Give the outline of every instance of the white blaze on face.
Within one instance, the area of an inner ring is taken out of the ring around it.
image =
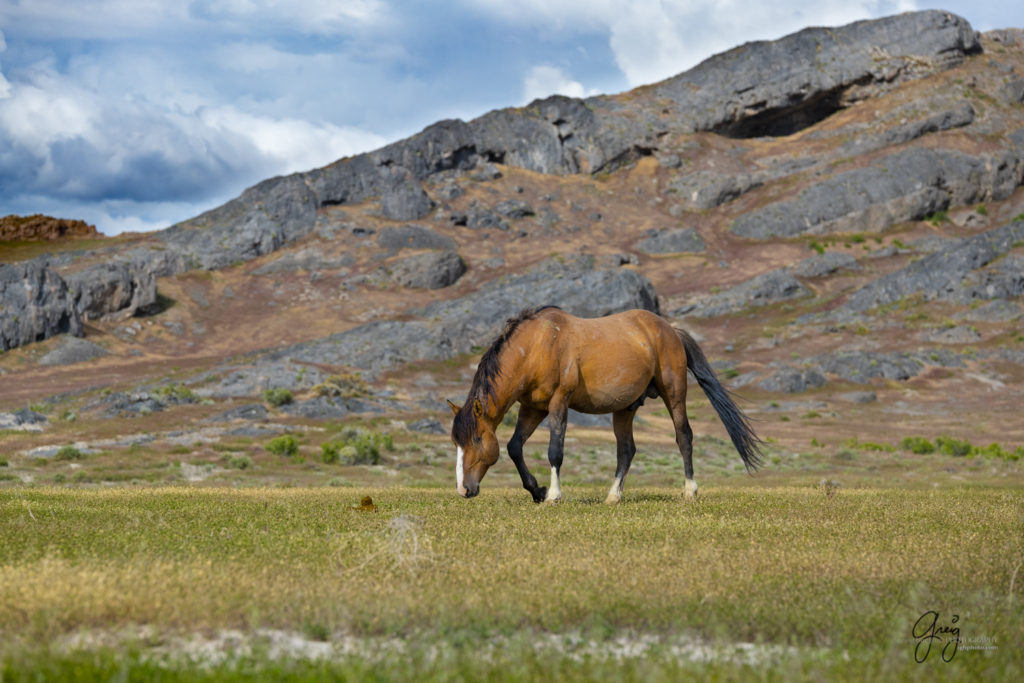
[[[463,466],[464,456],[464,452],[462,448],[458,446],[457,451],[456,474],[457,490],[461,496],[466,497],[467,491],[464,485],[464,471]]]

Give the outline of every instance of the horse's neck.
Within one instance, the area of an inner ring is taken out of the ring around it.
[[[519,375],[521,359],[506,348],[502,358],[501,370],[493,382],[490,404],[487,409],[487,419],[496,427],[511,407],[520,397]]]

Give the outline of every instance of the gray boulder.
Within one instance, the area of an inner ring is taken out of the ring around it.
[[[879,231],[899,222],[924,218],[940,210],[987,200],[1004,200],[1020,185],[1024,164],[1016,152],[1008,151],[994,157],[974,157],[957,151],[917,148],[891,154],[867,168],[845,172],[806,188],[795,199],[782,201],[740,216],[732,224],[731,231],[738,236],[756,239],[842,232]]]
[[[294,402],[280,407],[281,411],[293,416],[311,419],[339,419],[355,413],[378,413],[383,412],[382,408],[374,404],[355,398],[327,397],[319,397],[307,400]]]
[[[433,208],[434,204],[424,190],[420,182],[404,169],[399,168],[385,173],[381,201],[381,210],[384,217],[396,220],[414,220],[426,216]]]
[[[842,156],[858,155],[885,148],[906,143],[928,134],[966,126],[974,122],[976,113],[970,102],[958,102],[933,113],[925,114],[878,132],[874,131],[871,126],[861,133],[853,135],[851,139],[840,147],[838,154]],[[928,104],[916,101],[912,106],[912,111]],[[902,119],[905,112],[901,109],[894,112],[893,116],[899,115]],[[850,131],[841,129],[835,133],[850,135]]]
[[[785,269],[777,269],[757,276],[745,282],[674,311],[673,315],[693,315],[699,317],[710,317],[738,312],[753,307],[758,307],[809,296],[814,293]]]
[[[1020,272],[1011,267],[1009,271],[997,270],[988,274],[991,280],[980,276],[968,278],[972,272],[986,265],[1007,252],[1024,239],[1024,221],[1018,221],[953,243],[906,266],[866,285],[852,294],[842,307],[847,311],[860,312],[898,301],[914,294],[921,294],[925,300],[945,299],[967,303],[974,299],[993,299],[1012,294],[1018,286],[1024,289]]]
[[[269,412],[263,404],[257,403],[241,405],[208,418],[209,422],[228,422],[237,420],[256,421],[266,421],[269,416]]]
[[[990,322],[997,323],[1014,321],[1024,316],[1024,309],[1017,303],[999,300],[995,300],[990,302],[957,314],[954,318],[968,320],[974,322]]]
[[[443,435],[448,433],[439,420],[432,418],[425,418],[411,422],[407,424],[407,429],[414,432],[439,435]]]
[[[875,378],[881,378],[893,380],[906,380],[918,374],[925,364],[908,353],[883,353],[852,351],[850,352],[839,352],[818,357],[812,360],[823,372],[837,375],[842,379],[853,383],[864,384]]]
[[[791,393],[799,393],[823,386],[826,382],[826,378],[817,370],[813,368],[794,368],[788,367],[777,371],[766,379],[759,383],[760,387],[768,391]]]
[[[39,359],[38,364],[42,366],[62,366],[85,362],[103,356],[110,355],[108,351],[102,347],[84,339],[73,337],[66,337],[59,342],[57,346]]]
[[[427,249],[450,250],[455,249],[456,245],[454,240],[448,236],[442,235],[424,226],[411,224],[401,226],[385,228],[378,233],[377,240],[378,246],[393,251],[406,248],[413,249]]]
[[[113,261],[94,265],[64,276],[73,294],[76,308],[84,320],[93,320],[102,318],[121,319],[128,318],[154,305],[157,300],[156,276],[145,265],[120,261]]]
[[[82,336],[82,321],[66,282],[56,272],[36,262],[0,265],[0,352],[61,334]]]
[[[682,228],[669,230],[655,231],[647,237],[637,242],[633,247],[639,251],[651,254],[687,253],[701,252],[706,249],[706,245],[698,233],[693,228]]]
[[[24,408],[20,410],[12,413],[0,413],[0,429],[20,431],[41,431],[43,425],[48,423],[47,417],[28,408]]]
[[[300,269],[308,271],[344,271],[352,266],[355,262],[354,256],[348,252],[335,255],[327,254],[321,247],[307,247],[295,251],[282,253],[279,257],[253,271],[254,275],[268,275],[295,271]]]
[[[860,268],[855,259],[849,254],[837,252],[825,252],[805,259],[788,268],[789,272],[800,277],[823,277],[831,275],[842,270],[856,270]]]
[[[744,173],[728,174],[705,170],[680,176],[671,183],[671,188],[675,190],[678,198],[690,207],[701,210],[714,208],[733,200],[746,193],[761,186],[768,177],[763,173]]]
[[[514,219],[519,219],[536,214],[533,209],[527,202],[517,199],[511,199],[500,202],[494,206],[494,211],[499,215]]]
[[[919,374],[925,366],[930,365],[941,367],[965,367],[963,357],[946,349],[934,349],[929,351],[896,352],[839,351],[808,359],[808,365],[824,373],[834,374],[847,381],[860,384],[867,383],[876,378],[905,381]]]
[[[391,266],[391,278],[399,284],[406,287],[428,289],[440,289],[454,284],[466,271],[466,265],[462,258],[453,250],[421,253],[406,257]]]

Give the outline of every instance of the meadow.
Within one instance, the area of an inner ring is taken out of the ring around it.
[[[13,487],[0,490],[0,679],[245,680],[254,678],[390,680],[517,680],[546,677],[592,680],[672,680],[695,676],[715,680],[923,679],[1020,680],[1024,677],[1024,620],[1020,620],[1024,556],[1024,492],[1019,487],[982,485],[930,488],[838,487],[829,481],[816,485],[705,485],[697,503],[684,503],[679,489],[656,486],[629,487],[620,506],[602,505],[607,486],[574,485],[559,505],[534,505],[521,489],[488,485],[472,502],[459,499],[449,487]],[[368,494],[376,508],[357,509]]]

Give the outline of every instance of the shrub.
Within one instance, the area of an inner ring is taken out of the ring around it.
[[[950,437],[941,436],[936,439],[936,448],[940,451],[949,455],[957,457],[962,457],[972,455],[974,450],[973,446],[969,442],[954,439]]]
[[[902,448],[917,454],[927,454],[935,451],[935,447],[930,441],[923,437],[905,437],[901,443]]]
[[[331,442],[324,443],[321,447],[321,455],[323,462],[331,464],[340,462],[346,464],[367,464],[374,465],[379,464],[381,449],[394,450],[393,436],[386,434],[360,429],[346,429],[341,433],[341,438]]]
[[[8,461],[5,459],[0,458],[0,467],[8,467],[9,465]]]
[[[174,403],[197,403],[201,400],[193,391],[184,385],[176,382],[156,389],[152,392],[159,397]]]
[[[266,444],[265,449],[273,454],[286,457],[290,457],[295,456],[298,452],[298,443],[296,439],[293,435],[287,434],[275,438]]]
[[[83,453],[73,446],[67,445],[69,446],[64,446],[59,449],[54,456],[54,460],[62,461],[67,460],[79,460],[85,457]]]
[[[366,383],[358,373],[333,375],[324,382],[314,387],[315,394],[322,397],[330,397],[353,398],[370,395],[371,391]]]
[[[249,456],[243,454],[241,455],[231,455],[226,458],[226,464],[229,468],[243,470],[253,468],[253,462]]]
[[[294,399],[290,391],[282,388],[276,389],[269,389],[263,392],[263,397],[266,402],[276,407],[280,407],[292,403]]]
[[[1024,446],[1017,447],[1014,451],[1008,451],[1002,447],[997,443],[992,443],[984,447],[978,447],[973,450],[972,454],[977,455],[982,455],[988,457],[994,457],[1006,460],[1016,461],[1024,458]]]
[[[327,464],[333,464],[339,462],[339,455],[340,447],[338,443],[330,442],[325,442],[321,447],[321,457],[323,462]]]

